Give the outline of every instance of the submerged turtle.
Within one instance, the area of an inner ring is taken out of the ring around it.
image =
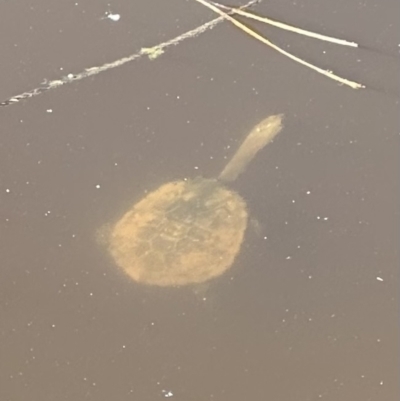
[[[245,201],[235,192],[224,185],[235,180],[259,151],[275,137],[282,127],[282,115],[274,115],[263,120],[253,128],[235,154],[217,178],[209,179],[199,177],[194,179],[169,182],[147,195],[123,215],[121,219],[111,226],[106,239],[107,248],[118,266],[130,277],[140,283],[162,286],[178,286],[202,283],[221,274],[230,268],[240,249],[247,223],[248,215]]]

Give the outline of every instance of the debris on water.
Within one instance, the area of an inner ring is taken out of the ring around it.
[[[106,16],[102,19],[106,19],[105,18],[112,20],[110,21],[116,22],[120,20],[121,16],[120,14],[115,14],[110,12],[106,12],[105,15]]]

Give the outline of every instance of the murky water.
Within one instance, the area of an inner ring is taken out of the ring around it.
[[[142,59],[65,86],[1,109],[0,174],[1,275],[0,280],[0,399],[5,401],[34,400],[207,400],[224,401],[270,399],[285,401],[311,400],[390,401],[399,399],[399,342],[398,205],[399,201],[398,36],[397,19],[399,7],[396,1],[354,3],[304,0],[297,3],[266,1],[254,8],[258,13],[304,28],[359,42],[363,48],[345,48],[250,23],[286,50],[345,77],[367,85],[367,89],[356,91],[339,85],[287,59],[224,22],[211,31],[170,48],[157,60]],[[246,200],[251,218],[257,221],[258,229],[248,229],[242,248],[231,269],[204,288],[160,288],[137,284],[120,271],[95,236],[101,226],[118,218],[147,192],[173,179],[216,176],[250,129],[259,119],[284,112],[286,125],[273,144],[264,149],[233,186]],[[7,1],[0,14],[2,61],[0,101],[36,87],[45,78],[49,80],[109,62],[177,36],[216,17],[195,1],[99,2],[84,4],[44,0],[37,6]],[[117,22],[105,17],[106,11],[122,16]]]

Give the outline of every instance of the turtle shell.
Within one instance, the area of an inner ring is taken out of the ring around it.
[[[108,248],[117,265],[130,277],[137,282],[161,286],[179,286],[204,282],[220,275],[230,268],[241,246],[247,224],[248,216],[245,202],[237,193],[225,187],[217,179],[205,179],[201,177],[193,180],[183,180],[166,183],[140,200],[113,225],[108,236]]]

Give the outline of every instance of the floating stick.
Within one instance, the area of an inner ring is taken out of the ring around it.
[[[326,76],[331,79],[335,80],[354,89],[364,88],[365,86],[359,83],[352,81],[346,79],[338,76],[331,71],[326,70],[316,66],[284,50],[270,41],[249,28],[220,9],[216,6],[204,0],[195,0],[198,2],[209,8],[226,19],[245,32],[251,36],[269,46],[277,51],[282,54],[296,62],[301,64],[321,74]]]
[[[241,15],[247,18],[256,20],[279,28],[285,30],[293,32],[304,36],[308,36],[316,39],[333,43],[346,46],[356,47],[360,46],[354,42],[350,42],[346,40],[335,38],[309,31],[280,22],[245,11],[241,9],[233,8],[214,2],[209,2],[221,8],[225,9],[235,14]]]
[[[173,45],[177,45],[185,39],[194,38],[208,30],[213,28],[219,23],[225,20],[225,17],[221,16],[196,28],[167,41],[150,48],[143,48],[138,52],[109,63],[106,63],[100,66],[88,68],[81,72],[76,74],[71,73],[59,79],[50,81],[46,80],[38,87],[29,91],[13,96],[4,101],[0,102],[0,107],[15,104],[38,95],[45,92],[76,81],[116,68],[140,58],[146,54],[150,59],[154,59],[164,53],[164,49]],[[241,9],[249,7],[254,4],[259,2],[259,0],[252,0],[240,8]]]

